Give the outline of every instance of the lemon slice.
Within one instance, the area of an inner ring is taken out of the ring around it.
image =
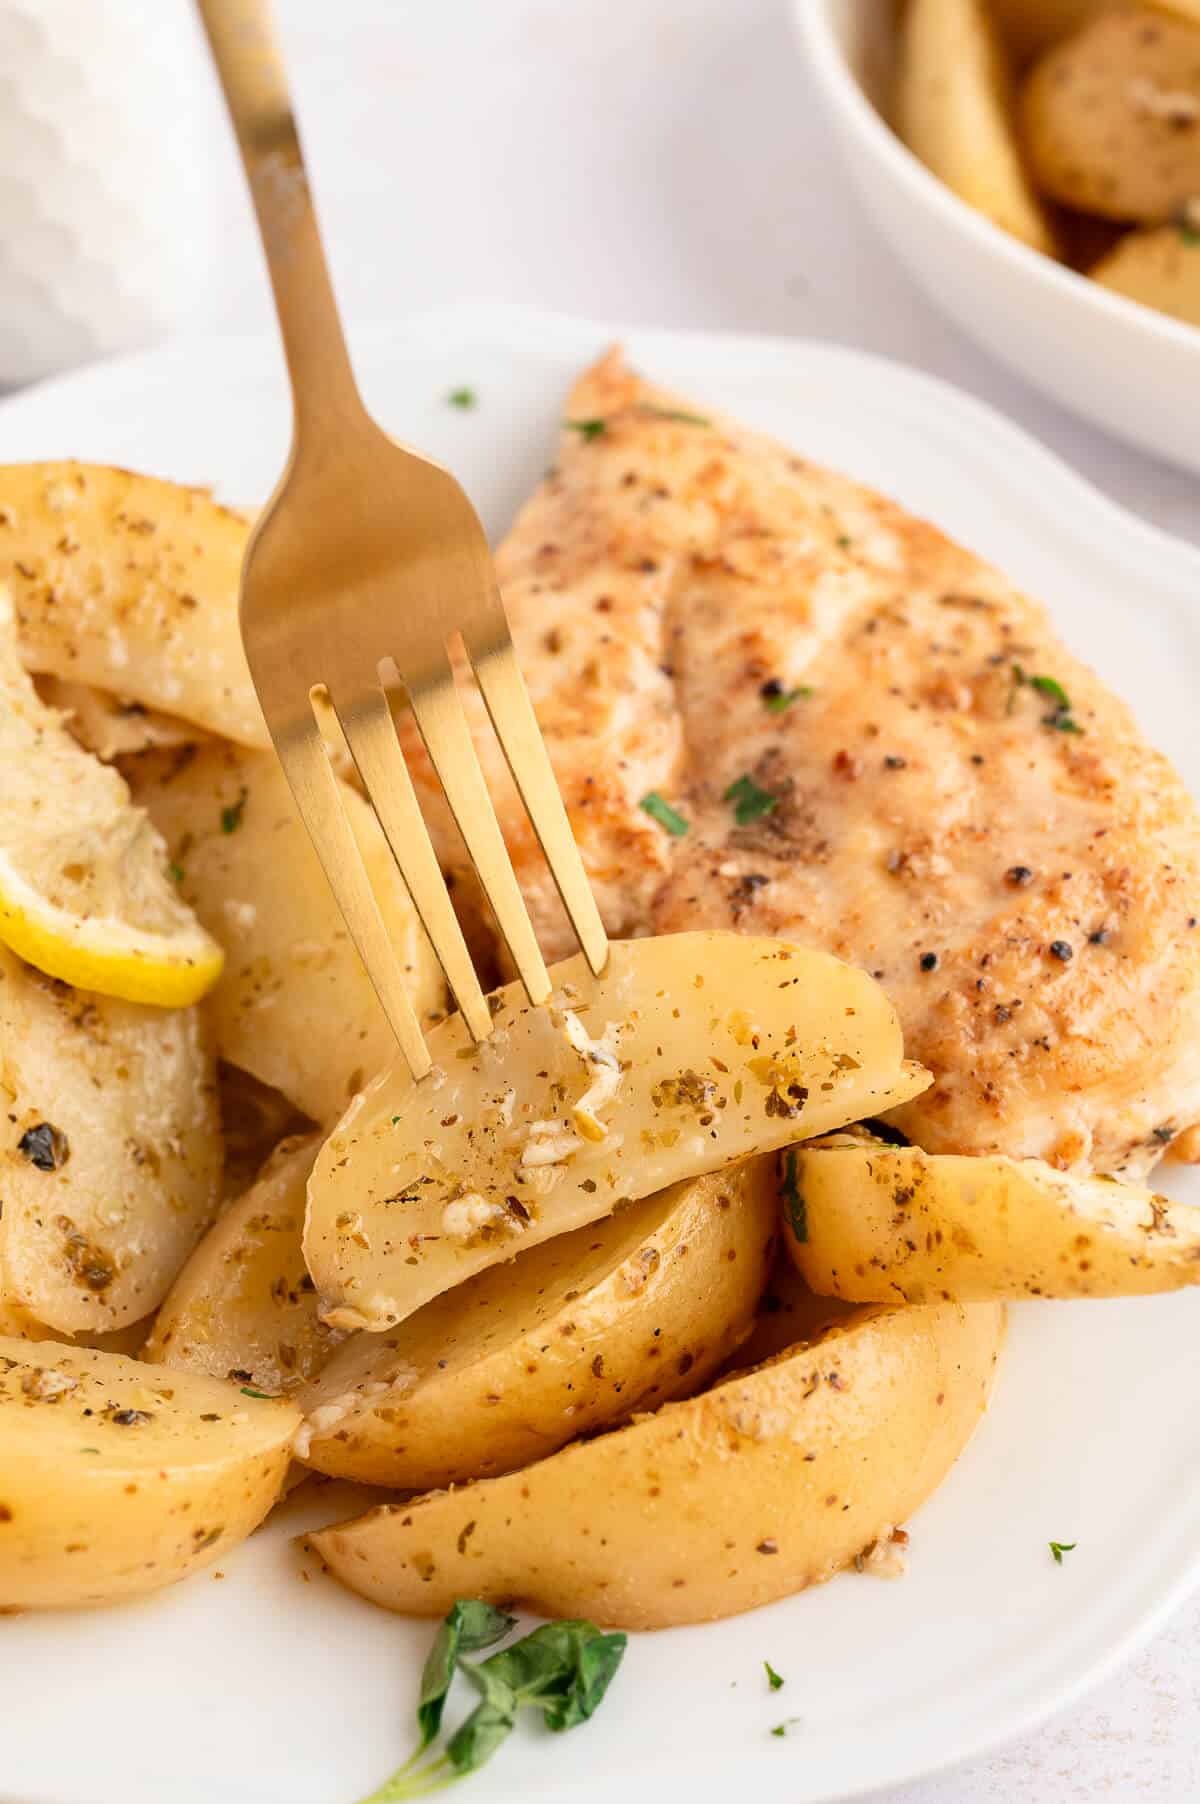
[[[179,897],[168,875],[166,847],[118,773],[83,750],[66,730],[62,716],[42,703],[17,657],[14,616],[10,593],[0,586],[0,907],[0,939],[27,963],[76,987],[134,1002],[177,1008],[196,1002],[215,982],[222,971],[223,953]]]

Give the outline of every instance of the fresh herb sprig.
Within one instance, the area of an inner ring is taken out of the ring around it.
[[[409,1760],[361,1804],[401,1804],[427,1796],[482,1768],[509,1736],[523,1707],[539,1709],[547,1729],[560,1733],[589,1719],[602,1701],[624,1655],[627,1638],[623,1633],[605,1633],[586,1620],[551,1621],[480,1662],[466,1661],[462,1655],[491,1647],[510,1632],[516,1618],[477,1600],[459,1600],[443,1621],[423,1669],[417,1708],[419,1744]],[[444,1707],[456,1672],[462,1672],[480,1692],[480,1702],[445,1744],[441,1754],[424,1760],[441,1728]]]
[[[589,418],[578,420],[563,420],[564,428],[577,432],[585,442],[589,442],[607,432],[607,421],[603,418]]]
[[[1076,1549],[1077,1543],[1062,1543],[1051,1540],[1048,1544],[1050,1552],[1056,1564],[1063,1565],[1063,1555]]]

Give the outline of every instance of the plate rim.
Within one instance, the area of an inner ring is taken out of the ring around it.
[[[415,337],[445,338],[472,331],[502,342],[578,351],[585,336],[598,345],[620,339],[635,347],[676,346],[717,347],[759,357],[811,357],[877,372],[938,409],[957,429],[978,435],[990,452],[1010,466],[1024,462],[1023,487],[1038,488],[1037,465],[1059,500],[1066,494],[1123,540],[1122,560],[1153,560],[1155,603],[1181,610],[1200,587],[1200,550],[1140,517],[1078,473],[1066,460],[995,408],[947,382],[897,360],[814,339],[614,324],[517,304],[467,301],[421,311],[395,322],[363,321],[350,334],[352,351],[403,331]],[[1200,1585],[1200,1537],[1190,1560],[1180,1564],[1177,1547],[1151,1561],[1155,1580],[1140,1580],[1137,1603],[1119,1606],[1132,1625],[1116,1635],[1095,1658],[1083,1661],[1069,1680],[1013,1709],[1000,1727],[953,1736],[933,1758],[922,1754],[897,1763],[886,1779],[868,1778],[835,1791],[803,1792],[807,1799],[849,1799],[945,1772],[1030,1732],[1099,1684],[1143,1645]],[[176,359],[274,351],[276,342],[268,333],[253,332],[185,338],[142,352],[122,353],[79,370],[45,380],[0,401],[0,438],[21,428],[22,416],[78,394],[86,405],[88,391]],[[727,1772],[768,1768],[778,1780],[781,1767],[767,1750],[745,1750],[715,1757]],[[571,1789],[582,1801],[599,1795],[594,1779]],[[66,1804],[62,1794],[41,1793],[42,1804]],[[643,1766],[648,1775],[664,1770],[658,1759]],[[1191,1511],[1200,1524],[1200,1498]],[[112,1804],[96,1793],[93,1804]]]

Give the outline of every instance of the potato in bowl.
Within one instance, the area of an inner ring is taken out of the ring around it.
[[[871,222],[936,306],[1016,372],[1085,418],[1156,456],[1200,472],[1200,451],[1192,425],[1177,406],[1177,396],[1200,381],[1200,333],[1196,333],[1191,284],[1173,268],[1168,285],[1157,276],[1157,252],[1148,279],[1110,280],[1106,262],[1116,234],[1122,247],[1137,228],[1113,227],[1041,201],[1027,169],[1016,118],[1021,85],[1029,79],[1030,54],[1055,54],[1061,32],[1085,29],[1097,8],[1079,0],[1055,0],[1048,5],[998,0],[961,0],[955,31],[974,32],[976,52],[946,75],[948,81],[993,67],[977,44],[981,31],[1010,49],[1007,110],[997,110],[994,89],[956,98],[956,111],[989,118],[989,134],[958,142],[976,191],[970,196],[924,162],[898,132],[897,73],[902,66],[900,12],[889,0],[795,0],[794,19],[805,59]],[[982,174],[974,165],[1004,125],[1003,164],[1021,169],[1021,194],[1033,193],[1054,228],[1064,262],[1031,247],[1026,234],[1014,236],[992,206],[979,210],[980,189],[996,194],[1000,165],[993,156]],[[1173,11],[1159,14],[1200,32],[1200,15],[1192,0],[1172,0]],[[1200,253],[1190,236],[1170,227],[1173,250]],[[921,85],[934,86],[928,66]]]

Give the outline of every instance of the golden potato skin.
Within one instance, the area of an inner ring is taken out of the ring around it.
[[[317,1381],[296,1398],[307,1419],[296,1447],[309,1464],[328,1474],[405,1489],[426,1489],[506,1472],[544,1457],[568,1441],[700,1388],[749,1332],[776,1238],[777,1182],[773,1155],[721,1172],[675,1185],[608,1218],[552,1240],[445,1293],[384,1336],[360,1333],[336,1352]]]
[[[315,1289],[302,1260],[301,1241],[307,1180],[321,1142],[318,1134],[282,1143],[255,1183],[219,1220],[192,1255],[162,1305],[142,1355],[146,1361],[245,1383],[275,1395],[294,1390],[318,1372],[341,1337],[319,1322]]]
[[[1139,1185],[1061,1172],[1038,1160],[928,1154],[916,1148],[834,1141],[815,1149],[797,1148],[783,1211],[786,1248],[812,1291],[854,1302],[871,1302],[1106,1297],[1162,1292],[1200,1283],[1200,1209],[1174,1204]]]
[[[279,1091],[313,1121],[336,1121],[357,1089],[395,1058],[395,1039],[328,886],[275,753],[218,742],[127,758],[121,767],[134,795],[165,840],[178,874],[179,893],[226,952],[225,971],[206,1003],[221,1057]],[[362,797],[343,784],[341,800],[360,838],[373,888],[388,909],[388,923],[414,1006],[424,1021],[442,1011],[446,995],[441,973],[375,819]]]
[[[902,139],[923,163],[964,201],[1007,232],[1039,251],[1054,256],[1058,249],[1051,221],[1026,174],[1014,126],[1012,84],[1006,56],[983,0],[910,0],[901,23],[894,104],[895,122]]]
[[[1142,9],[1107,13],[1038,60],[1023,84],[1018,105],[1022,137],[1033,179],[1045,194],[1070,207],[1119,221],[1156,225],[1169,219],[1178,207],[1200,191],[1200,25]]]
[[[518,1601],[547,1616],[584,1616],[613,1627],[650,1629],[716,1619],[767,1604],[829,1577],[918,1508],[960,1454],[987,1404],[1003,1335],[1002,1307],[944,1305],[934,1309],[864,1310],[814,1343],[594,1440],[569,1447],[524,1471],[380,1508],[312,1535],[310,1542],[337,1577],[365,1598],[402,1613],[437,1617],[461,1596]]]
[[[1094,280],[1110,290],[1188,324],[1200,327],[1200,222],[1195,226],[1174,221],[1161,226],[1127,233],[1089,272]]]
[[[258,1524],[278,1497],[298,1416],[289,1404],[248,1398],[234,1386],[187,1374],[155,1371],[126,1356],[49,1342],[3,1339],[0,1350],[0,1609],[70,1608],[111,1602],[161,1588],[224,1556]]]
[[[250,526],[243,516],[216,503],[208,492],[114,468],[66,461],[0,466],[0,575],[10,584],[17,613],[21,658],[29,670],[97,686],[242,742],[265,747],[269,740],[243,652],[237,616],[238,584]]]

